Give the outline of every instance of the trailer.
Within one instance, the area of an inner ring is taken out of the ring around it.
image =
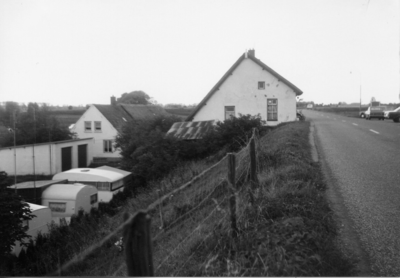
[[[44,234],[48,233],[49,229],[49,225],[52,221],[52,215],[51,211],[48,207],[30,203],[27,203],[31,211],[31,214],[35,216],[30,220],[25,220],[22,225],[28,228],[26,233],[32,237],[34,243],[36,242],[36,238],[39,233]],[[11,252],[11,254],[17,255],[18,257],[22,249],[26,249],[26,247],[21,246],[21,242],[17,241]],[[23,240],[25,243],[29,242],[28,238]]]
[[[131,176],[131,172],[124,171],[116,168],[105,166],[97,168],[77,168],[73,169],[63,172],[57,174],[53,176],[53,180],[67,179],[69,183],[80,183],[92,186],[97,188],[99,196],[99,202],[103,202],[107,203],[111,201],[114,195],[121,191],[123,191],[125,186],[130,180]]]
[[[98,192],[95,187],[78,183],[72,184],[55,184],[46,189],[42,194],[42,205],[50,208],[52,215],[52,220],[57,224],[69,224],[72,215],[76,214],[81,210],[87,213],[90,213],[90,209],[98,207]]]

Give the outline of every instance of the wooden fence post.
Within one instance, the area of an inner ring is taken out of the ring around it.
[[[228,185],[230,197],[229,199],[230,203],[230,216],[231,220],[232,238],[236,238],[238,233],[237,226],[236,205],[236,179],[235,175],[236,167],[236,158],[234,153],[229,153],[228,156],[228,179],[229,187]]]
[[[150,229],[151,217],[144,211],[139,211],[132,219],[131,221],[124,230],[124,237],[123,239],[128,276],[154,276],[154,272],[153,263]],[[124,214],[125,222],[129,218],[128,214]]]
[[[160,202],[159,207],[159,211],[161,226],[158,228],[163,229],[164,227],[164,223],[162,210],[162,206],[163,202]],[[160,191],[161,190],[157,190],[158,198],[159,199],[161,198]]]
[[[258,184],[257,171],[257,164],[256,155],[255,140],[253,136],[250,141],[250,146],[249,150],[250,154],[250,175],[251,185],[252,189],[255,189]]]

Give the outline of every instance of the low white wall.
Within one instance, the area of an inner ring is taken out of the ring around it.
[[[44,144],[17,146],[15,149],[16,157],[16,167],[14,167],[14,147],[4,148],[0,149],[0,171],[4,171],[13,176],[16,168],[16,174],[21,175],[34,174],[38,175],[42,174],[47,175],[53,175],[61,171],[61,149],[65,147],[72,147],[72,168],[78,168],[78,145],[87,144],[87,166],[91,163],[93,159],[94,139],[88,138],[89,139],[77,140],[72,140],[57,142],[53,142]]]

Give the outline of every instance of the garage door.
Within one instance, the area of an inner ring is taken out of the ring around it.
[[[61,148],[61,153],[62,171],[66,171],[71,169],[72,167],[72,147],[64,147],[66,148]]]
[[[83,168],[87,167],[87,144],[83,144],[85,145],[78,145],[78,168]]]

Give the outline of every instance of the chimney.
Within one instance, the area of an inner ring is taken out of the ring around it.
[[[255,58],[255,50],[253,49],[249,49],[248,52],[248,56],[251,56]]]
[[[116,105],[116,98],[117,97],[113,96],[111,98],[111,105]]]

